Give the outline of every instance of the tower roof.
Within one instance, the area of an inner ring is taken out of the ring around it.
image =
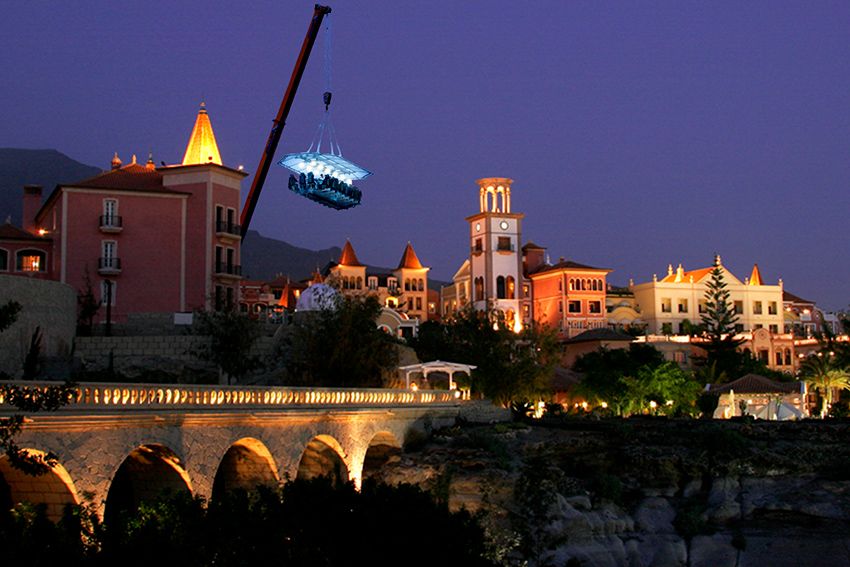
[[[757,264],[754,264],[748,284],[752,286],[758,286],[763,285],[763,281]]]
[[[364,266],[359,261],[353,248],[349,240],[346,240],[346,242],[341,253],[338,265],[352,267],[357,267]]]
[[[205,107],[205,103],[201,102],[200,108],[187,147],[182,163],[182,165],[193,165],[213,163],[222,166],[222,162],[210,120]]]
[[[408,242],[405,248],[401,259],[398,266],[398,269],[423,269],[423,266],[419,260],[410,242]]]

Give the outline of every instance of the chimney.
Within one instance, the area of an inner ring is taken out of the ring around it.
[[[38,228],[35,223],[35,216],[41,207],[42,203],[42,186],[38,185],[24,185],[23,190],[23,203],[22,228],[28,232],[36,234]]]

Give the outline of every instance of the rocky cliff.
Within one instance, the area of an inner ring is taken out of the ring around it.
[[[850,565],[850,450],[847,424],[801,423],[705,422],[644,419],[607,421],[560,421],[542,426],[507,424],[455,428],[437,433],[431,440],[412,443],[398,460],[383,469],[382,479],[389,482],[413,482],[428,488],[454,508],[465,507],[480,514],[491,539],[491,556],[501,564],[616,566],[748,566]]]

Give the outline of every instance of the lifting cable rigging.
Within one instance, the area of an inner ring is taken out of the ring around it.
[[[371,172],[344,158],[332,120],[332,30],[331,17],[325,18],[324,67],[325,90],[322,96],[324,107],[324,113],[309,148],[304,152],[285,155],[277,164],[294,172],[289,178],[288,188],[292,191],[325,206],[338,210],[348,209],[360,204],[362,195],[361,190],[352,183],[369,176]],[[328,151],[323,152],[323,144]]]

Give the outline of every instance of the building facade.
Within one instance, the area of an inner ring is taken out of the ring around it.
[[[11,232],[7,227],[0,237],[0,248],[20,259],[22,269],[14,272],[45,277],[69,284],[81,294],[89,292],[109,310],[112,322],[123,322],[129,313],[152,312],[179,312],[220,307],[238,302],[238,283],[241,277],[239,212],[241,182],[246,173],[223,166],[207,111],[202,103],[181,164],[156,167],[151,156],[144,165],[136,162],[135,155],[127,166],[115,154],[110,170],[85,180],[57,186],[42,204],[40,188],[29,186],[24,191],[24,230],[31,238],[17,237],[25,246],[14,249],[7,245]],[[101,308],[97,319],[104,320],[106,310]]]

